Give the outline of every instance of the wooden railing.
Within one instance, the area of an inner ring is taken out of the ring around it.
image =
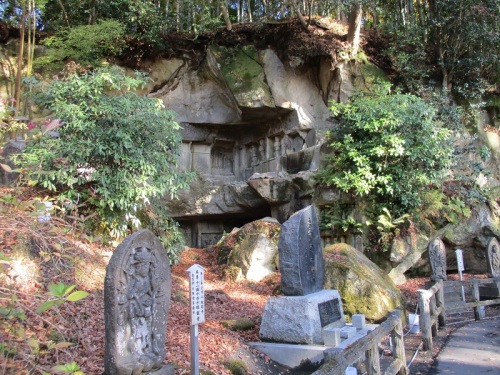
[[[482,279],[475,279],[464,281],[447,281],[445,286],[460,287],[472,287],[472,294],[470,302],[458,302],[451,304],[445,305],[444,296],[444,286],[443,281],[437,281],[430,289],[418,290],[418,298],[420,310],[419,318],[420,329],[422,333],[423,346],[423,350],[432,350],[433,346],[432,338],[437,335],[437,330],[446,325],[446,310],[454,309],[458,307],[467,308],[473,308],[475,319],[481,320],[480,306],[486,306],[500,303],[500,298],[481,301],[480,298],[479,285],[492,284],[500,285],[500,277],[496,278]]]
[[[444,327],[446,324],[446,316],[444,302],[444,293],[443,280],[438,280],[429,290],[418,290],[418,302],[420,311],[419,318],[420,329],[422,333],[423,347],[423,351],[432,350],[433,345],[432,341],[432,337],[436,337],[438,329]]]
[[[403,333],[402,314],[400,310],[395,310],[391,312],[389,317],[372,331],[368,332],[366,336],[358,339],[348,346],[344,348],[333,348],[325,350],[324,355],[325,363],[316,371],[311,375],[344,375],[347,367],[358,361],[364,354],[365,358],[366,371],[368,375],[407,375],[409,372],[406,363]],[[390,334],[394,345],[393,355],[393,359],[383,372],[381,372],[380,359],[378,348],[379,343]]]

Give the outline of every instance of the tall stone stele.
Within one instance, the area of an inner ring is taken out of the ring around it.
[[[278,246],[281,277],[281,285],[282,293],[286,296],[302,296],[323,290],[324,274],[324,262],[318,222],[316,212],[313,206],[308,206],[292,215],[283,225],[281,231]]]
[[[168,313],[171,293],[171,276],[169,260],[166,251],[156,236],[148,230],[140,230],[126,238],[115,250],[106,269],[106,273],[104,289],[105,311],[105,355],[104,362],[106,375],[136,375],[143,374],[166,375],[173,375],[173,367],[162,365],[166,355],[165,345]]]
[[[446,250],[445,246],[443,242],[440,238],[435,238],[429,243],[428,247],[428,251],[429,259],[431,267],[431,281],[443,280],[447,280],[447,276],[446,271],[447,271],[446,256]]]
[[[281,277],[281,285],[283,296],[269,298],[264,309],[259,334],[261,340],[284,343],[303,344],[324,344],[323,329],[330,328],[343,327],[345,323],[341,299],[337,290],[323,290],[324,272],[324,261],[316,210],[313,206],[309,206],[293,214],[282,226],[278,246]]]

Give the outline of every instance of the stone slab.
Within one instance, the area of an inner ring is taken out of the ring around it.
[[[269,298],[264,309],[259,335],[262,340],[275,342],[301,344],[323,344],[322,330],[324,326],[337,327],[344,327],[345,321],[341,299],[337,290],[322,290],[322,291],[302,296],[287,296],[273,297]]]
[[[302,345],[278,343],[251,342],[248,345],[268,356],[272,360],[277,363],[290,369],[295,370],[302,367],[319,366],[322,364],[324,358],[323,353],[328,347],[320,345]]]
[[[300,296],[317,292],[323,289],[324,273],[324,263],[321,239],[319,229],[316,210],[313,206],[308,206],[292,215],[282,226],[278,246],[281,276],[281,283],[282,291],[285,296]]]

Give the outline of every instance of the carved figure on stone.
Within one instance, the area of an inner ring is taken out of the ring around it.
[[[428,251],[431,268],[431,280],[435,281],[438,280],[447,280],[446,269],[447,271],[446,258],[446,250],[445,246],[443,242],[440,238],[436,238],[429,243],[428,247]]]
[[[281,141],[279,137],[277,136],[276,135],[274,142],[274,155],[275,159],[279,159],[281,155]]]
[[[265,141],[264,139],[260,139],[258,148],[259,147],[258,151],[259,155],[259,161],[262,162],[266,160],[266,154]]]
[[[153,370],[159,370],[158,374],[170,374],[171,367],[161,367],[166,355],[165,345],[166,337],[166,328],[171,290],[170,266],[165,250],[157,238],[149,230],[141,230],[125,239],[116,249],[107,267],[104,292],[105,298],[105,316],[106,334],[105,357],[105,374],[112,375],[126,375],[146,373]]]
[[[500,245],[498,241],[494,236],[488,241],[487,248],[487,264],[488,268],[487,272],[489,277],[500,277]]]
[[[253,145],[252,144],[250,152],[251,150],[250,156],[251,154],[250,166],[253,167],[257,165],[258,163],[258,150],[256,145]]]

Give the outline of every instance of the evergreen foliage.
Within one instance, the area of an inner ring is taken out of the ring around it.
[[[152,198],[166,194],[174,194],[187,183],[184,177],[176,168],[179,147],[181,139],[178,124],[173,121],[173,112],[164,109],[162,101],[141,96],[132,91],[143,86],[146,81],[144,76],[138,72],[134,77],[127,76],[122,69],[104,67],[82,75],[72,74],[64,79],[53,80],[47,85],[37,81],[33,82],[34,97],[38,105],[51,111],[53,116],[62,122],[35,132],[23,153],[18,156],[17,162],[22,168],[21,180],[30,185],[37,185],[57,192],[65,207],[79,206],[78,211],[97,212],[101,230],[115,236],[125,234],[128,227],[141,225],[138,215],[141,210],[147,208]]]
[[[48,47],[47,53],[43,56],[35,60],[35,68],[38,70],[45,68],[61,70],[67,61],[76,61],[81,65],[101,66],[106,60],[113,56],[120,55],[126,46],[125,39],[125,28],[121,23],[115,20],[106,20],[93,25],[84,25],[78,26],[68,29],[63,29],[51,37],[44,40],[45,47]]]
[[[390,94],[386,91],[380,90],[375,93],[357,97],[347,104],[334,103],[331,108],[333,115],[339,119],[339,126],[329,134],[329,142],[331,149],[326,165],[319,173],[319,182],[367,198],[381,208],[385,207],[398,216],[416,209],[422,202],[421,194],[439,183],[444,174],[451,165],[453,148],[450,142],[450,133],[436,117],[436,110],[423,100],[413,95],[400,93]]]

